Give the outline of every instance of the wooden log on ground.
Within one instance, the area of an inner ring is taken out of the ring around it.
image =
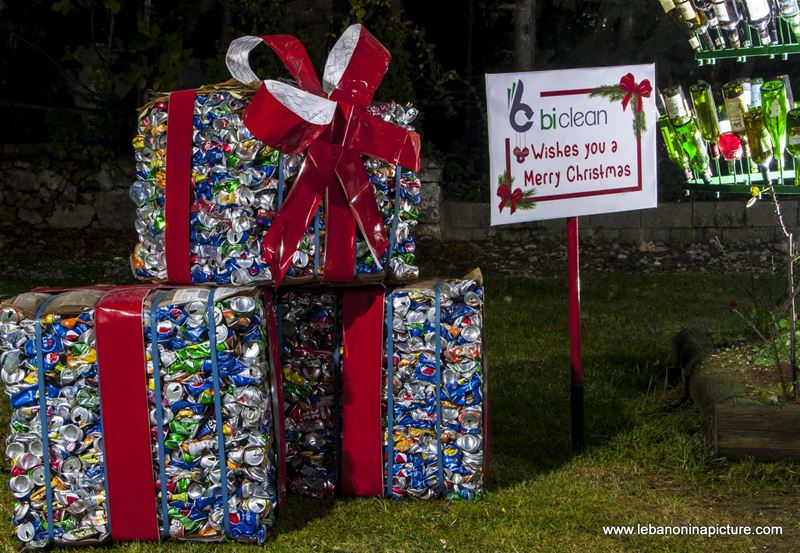
[[[751,457],[763,460],[800,459],[800,405],[748,405],[721,403],[715,405],[713,420],[713,447],[719,455],[736,459]]]
[[[734,378],[709,355],[711,349],[703,336],[691,330],[683,330],[673,340],[673,360],[679,364],[688,386],[688,392],[701,416],[706,440],[718,455],[734,459],[750,457],[760,460],[771,461],[785,459],[800,460],[800,404],[767,405],[753,397],[752,391]]]

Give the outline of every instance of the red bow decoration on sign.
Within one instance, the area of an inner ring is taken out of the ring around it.
[[[621,78],[619,85],[625,95],[622,101],[623,112],[625,111],[633,95],[636,95],[636,112],[639,113],[642,111],[642,97],[650,97],[652,90],[652,86],[647,78],[637,85],[634,77],[632,73],[628,73]]]
[[[388,246],[384,225],[373,190],[363,166],[362,155],[374,157],[388,163],[419,170],[419,134],[372,116],[366,110],[389,65],[391,56],[375,37],[359,24],[349,27],[336,43],[328,56],[321,85],[302,42],[289,35],[249,36],[234,40],[229,49],[226,62],[234,78],[246,84],[258,80],[246,61],[249,51],[262,42],[271,47],[297,82],[298,87],[272,80],[263,81],[244,115],[244,123],[256,138],[288,155],[297,154],[307,149],[306,159],[289,194],[262,242],[262,257],[270,266],[275,284],[279,284],[291,265],[292,259],[324,195],[327,210],[324,273],[325,281],[352,281],[355,264],[355,225],[359,226],[378,267]]]
[[[521,189],[517,188],[512,191],[511,186],[506,184],[501,184],[497,190],[497,195],[500,199],[499,209],[501,213],[508,202],[510,205],[510,213],[513,214],[516,210],[516,204],[523,199],[523,193]]]

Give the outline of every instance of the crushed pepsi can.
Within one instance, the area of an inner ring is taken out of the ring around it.
[[[208,313],[208,290],[184,289],[168,292],[155,308],[156,322],[145,316],[144,329],[149,374],[154,392],[150,396],[152,436],[162,436],[164,450],[165,483],[160,482],[158,441],[153,439],[153,455],[159,514],[163,516],[162,498],[166,495],[170,536],[176,540],[219,541],[225,539],[223,487],[228,490],[228,516],[232,524],[226,536],[240,541],[263,542],[274,526],[277,500],[276,446],[274,442],[274,421],[270,398],[271,387],[264,304],[255,291],[238,288],[218,288],[215,295],[213,313]],[[215,410],[212,355],[216,357],[221,397],[221,428],[217,427],[217,414]],[[162,407],[162,428],[157,426],[156,404]],[[155,389],[153,377],[158,369],[160,387]],[[219,432],[224,436],[224,451],[219,451]],[[221,462],[226,468],[226,481],[222,481]],[[212,335],[209,324],[213,319],[215,329]],[[159,358],[153,359],[154,344]]]
[[[339,422],[338,415],[340,360],[337,295],[332,292],[293,291],[280,295],[278,302],[278,320],[284,395],[287,487],[291,492],[316,497],[331,496],[336,490],[336,481],[339,440]]]
[[[387,296],[387,328],[392,330],[387,336],[385,374],[387,385],[384,400],[386,453],[385,458],[387,490],[388,497],[478,499],[483,493],[486,452],[486,370],[483,347],[483,289],[480,274],[476,272],[465,279],[441,281],[437,284],[395,290]]]
[[[12,405],[10,432],[5,439],[5,453],[11,468],[11,477],[7,486],[14,497],[12,520],[17,538],[30,550],[48,546],[45,457],[49,457],[54,525],[53,538],[56,544],[97,544],[109,538],[108,507],[105,485],[97,358],[93,307],[72,307],[43,315],[40,320],[47,414],[48,451],[44,452],[40,406],[35,316],[37,303],[46,298],[47,294],[33,294],[27,303],[13,298],[0,305],[0,373]]]

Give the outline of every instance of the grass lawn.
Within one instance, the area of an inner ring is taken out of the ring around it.
[[[799,465],[788,463],[731,462],[713,457],[703,443],[699,419],[692,407],[670,408],[677,392],[662,389],[671,336],[684,326],[704,328],[723,341],[742,332],[742,324],[727,310],[730,299],[742,300],[734,275],[650,275],[585,273],[583,280],[584,325],[588,450],[575,456],[569,448],[569,385],[566,287],[562,279],[523,281],[487,277],[487,328],[492,410],[492,472],[489,492],[483,501],[471,503],[401,502],[378,499],[319,502],[292,497],[279,522],[278,537],[266,545],[272,551],[543,551],[549,552],[690,551],[800,551],[800,488]],[[782,525],[783,537],[718,537],[604,536],[603,526],[612,525]],[[237,543],[204,547],[188,544],[153,545],[130,544],[113,549],[127,552],[254,551]],[[15,547],[9,522],[3,522],[0,546],[11,551]],[[2,519],[8,520],[11,509],[10,493],[2,494]],[[0,281],[0,294],[20,291],[21,284]],[[7,429],[8,407],[4,408],[2,425]]]

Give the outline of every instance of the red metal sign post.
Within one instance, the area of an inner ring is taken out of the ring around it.
[[[568,217],[567,222],[567,260],[570,320],[569,324],[570,344],[571,376],[571,438],[573,449],[579,450],[585,447],[585,429],[584,406],[583,375],[581,353],[581,324],[580,301],[579,250],[579,228],[578,217]]]

